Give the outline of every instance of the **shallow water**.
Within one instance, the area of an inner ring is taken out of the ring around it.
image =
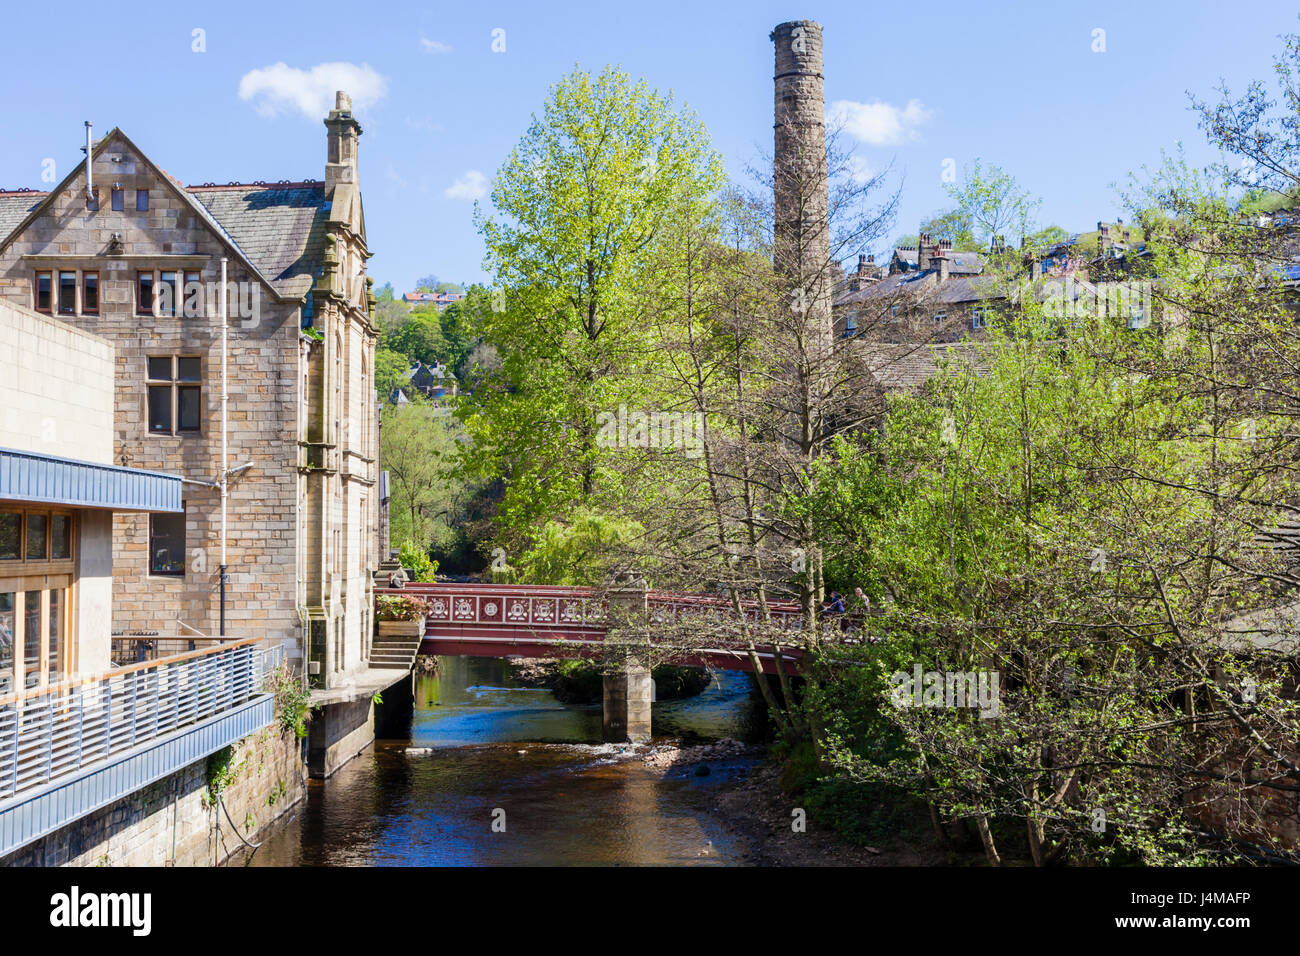
[[[745,758],[711,762],[707,777],[680,770],[665,775],[645,768],[633,746],[601,744],[601,706],[563,705],[546,690],[514,686],[504,661],[488,658],[445,657],[438,674],[418,681],[410,740],[380,742],[325,781],[311,781],[308,800],[275,828],[248,862],[254,865],[733,865],[744,862],[747,848],[710,809],[714,792],[748,770],[753,761]],[[672,736],[707,740],[748,735],[753,711],[748,676],[724,671],[697,698],[653,704],[656,742]]]

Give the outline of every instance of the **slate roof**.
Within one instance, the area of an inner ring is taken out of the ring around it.
[[[888,344],[864,343],[862,358],[873,378],[885,391],[909,391],[920,387],[938,372],[940,364],[946,361],[965,362],[980,373],[987,371],[987,362],[979,345],[971,343],[931,344]]]
[[[198,200],[244,254],[272,284],[280,294],[292,298],[300,298],[308,292],[322,267],[329,207],[325,199],[323,183],[298,183],[294,184],[245,184],[233,186],[190,186],[186,191]]]
[[[918,295],[927,295],[926,302],[950,304],[1004,298],[1005,294],[1000,283],[992,277],[970,276],[953,277],[942,283],[930,281],[931,277],[938,277],[933,269],[922,272],[898,273],[854,291],[840,296],[835,302],[836,306],[868,301],[881,296],[903,295],[913,291]]]
[[[43,200],[49,193],[43,192],[22,192],[0,193],[0,238],[5,237],[17,227],[33,208]]]

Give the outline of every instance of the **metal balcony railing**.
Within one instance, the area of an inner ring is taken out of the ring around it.
[[[228,710],[264,693],[268,675],[281,660],[284,648],[261,646],[261,639],[255,638],[117,669],[85,680],[65,682],[37,693],[0,698],[0,801],[18,794]]]

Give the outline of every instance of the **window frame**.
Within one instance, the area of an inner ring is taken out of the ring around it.
[[[81,298],[80,303],[80,315],[98,315],[100,311],[99,303],[100,301],[99,270],[82,270],[80,281]],[[95,294],[95,305],[91,307],[86,306],[87,296],[87,281],[92,277],[94,278]]]
[[[135,295],[135,314],[141,316],[157,316],[155,311],[157,297],[155,293],[156,278],[154,270],[136,270]],[[149,304],[147,308],[142,308],[142,281],[148,278],[149,290]]]
[[[49,269],[36,269],[34,273],[32,290],[33,294],[33,310],[43,314],[52,315],[55,303],[54,280],[55,270]],[[46,277],[48,283],[47,296],[47,305],[44,309],[40,307],[40,280],[42,276]]]
[[[76,316],[79,312],[79,269],[60,269],[55,271],[57,278],[57,294],[52,303],[55,307],[57,315]],[[71,294],[71,301],[65,311],[63,298],[64,280],[66,276],[71,276],[71,283],[69,287]]]
[[[175,353],[166,355],[145,355],[145,421],[148,434],[169,437],[180,437],[188,435],[203,435],[203,401],[204,379],[203,356],[198,354]],[[154,389],[168,389],[168,428],[153,428],[151,395]],[[193,390],[197,395],[198,404],[197,421],[193,427],[183,427],[181,423],[181,395],[188,390]],[[180,361],[192,359],[199,363],[198,377],[194,379],[184,379],[180,377]],[[154,378],[149,364],[156,360],[166,360],[169,364],[170,379]]]
[[[170,512],[158,512],[149,514],[148,545],[146,556],[149,577],[178,577],[183,579],[186,575],[187,539],[186,502],[182,501],[182,510],[179,514]],[[154,543],[157,536],[155,532],[155,522],[160,518],[180,520],[180,553],[179,570],[155,570],[156,549]]]

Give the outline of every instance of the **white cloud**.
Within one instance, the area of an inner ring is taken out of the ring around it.
[[[917,128],[929,121],[933,113],[918,100],[912,99],[902,108],[880,101],[862,103],[846,100],[834,101],[828,110],[828,122],[841,128],[853,138],[873,146],[897,145],[917,137]]]
[[[420,43],[424,52],[438,54],[448,53],[452,51],[452,47],[449,45],[436,40],[431,40],[421,34]]]
[[[476,170],[469,170],[443,192],[444,198],[471,201],[483,198],[487,193],[487,180],[483,173]]]
[[[357,65],[345,62],[321,63],[307,70],[292,67],[280,62],[265,68],[251,70],[240,79],[238,94],[242,100],[253,101],[260,115],[271,116],[296,111],[312,120],[322,120],[335,104],[335,91],[343,90],[350,94],[355,111],[363,111],[383,98],[387,92],[387,80],[367,64]]]
[[[867,162],[858,155],[849,156],[845,164],[845,173],[855,184],[862,185],[869,181],[875,174]]]

